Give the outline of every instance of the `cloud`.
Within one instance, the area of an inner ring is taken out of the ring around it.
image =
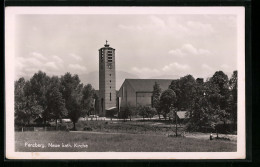
[[[207,64],[203,64],[201,65],[202,69],[210,71],[213,71],[214,69],[208,65]]]
[[[190,69],[189,65],[185,64],[180,64],[176,62],[172,63],[168,65],[166,65],[161,69],[166,72],[177,70],[185,71]]]
[[[58,69],[58,68],[55,62],[47,62],[44,66],[54,69]]]
[[[53,55],[52,58],[54,60],[56,67],[60,68],[58,69],[64,68],[64,62],[59,56],[55,55]]]
[[[197,48],[190,44],[185,44],[180,48],[169,50],[169,52],[168,53],[175,56],[182,57],[189,55],[196,55],[203,56],[207,55],[206,56],[211,54],[211,52],[210,51],[205,49]]]
[[[145,29],[145,27],[144,26],[136,25],[137,26],[133,25],[124,25],[120,24],[118,27],[121,29],[125,30],[136,31],[141,31]]]
[[[63,73],[63,72],[60,71],[64,68],[64,62],[59,56],[55,55],[47,57],[38,52],[32,52],[28,55],[31,57],[16,57],[15,62],[16,73],[16,77],[27,76],[32,76],[32,75],[40,70],[52,75],[54,74],[55,75]]]
[[[186,26],[187,25],[189,29],[191,29],[195,31],[200,31],[204,33],[205,34],[211,34],[215,32],[215,31],[211,24],[207,23],[203,23],[194,21],[187,21],[187,22]]]
[[[225,64],[222,64],[220,67],[221,70],[229,72],[233,70],[232,69],[229,65]]]
[[[69,64],[69,66],[68,67],[74,70],[86,71],[87,70],[86,67],[82,66],[78,64]]]
[[[166,24],[164,20],[160,18],[155,16],[151,16],[150,19],[155,25],[161,27],[161,28],[165,28],[166,26]]]
[[[132,67],[132,72],[136,74],[141,78],[149,78],[160,75],[164,75],[183,74],[187,74],[190,70],[191,69],[189,65],[185,64],[182,64],[175,62],[168,65],[166,65],[161,68],[154,68],[144,67],[140,68],[136,67]]]
[[[82,60],[82,58],[80,56],[73,53],[68,54],[73,58],[78,61]]]
[[[22,57],[19,57],[17,59],[19,65],[20,63],[20,66],[41,66],[42,64],[43,63],[36,58],[32,57],[26,58]]]
[[[175,40],[176,38],[180,39],[194,37],[207,37],[211,35],[216,32],[216,31],[212,25],[213,24],[205,23],[201,22],[203,21],[192,21],[187,19],[184,19],[179,16],[169,16],[161,17],[157,15],[152,15],[154,16],[150,16],[141,23],[135,24],[131,24],[131,22],[128,23],[130,24],[119,24],[118,27],[120,29],[137,32],[144,33],[148,33],[146,32],[153,33],[153,35],[155,35],[174,36]]]
[[[61,64],[62,62],[63,64],[63,60],[58,56],[55,55],[51,57],[56,61],[56,62]]]
[[[32,52],[30,55],[38,59],[43,60],[47,60],[46,57],[44,57],[41,53],[37,52]]]

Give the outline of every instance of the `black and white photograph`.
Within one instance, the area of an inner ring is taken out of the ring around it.
[[[6,158],[11,159],[245,159],[246,151],[245,114],[245,12],[243,7],[6,7],[5,12],[5,59],[6,111]]]

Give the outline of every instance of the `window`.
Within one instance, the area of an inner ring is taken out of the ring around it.
[[[111,91],[110,93],[110,102],[111,100]]]
[[[111,80],[110,81],[111,83]]]
[[[111,77],[111,74],[110,75]]]
[[[151,107],[154,107],[153,100],[153,96],[151,96]]]

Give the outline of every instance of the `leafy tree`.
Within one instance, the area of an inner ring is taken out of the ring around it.
[[[76,126],[75,125],[82,114],[81,110],[82,110],[81,104],[82,100],[82,92],[83,85],[79,83],[81,82],[77,74],[73,76],[69,73],[66,73],[65,75],[61,77],[61,92],[65,101],[65,106],[68,111],[68,116],[71,120],[73,123],[73,129],[76,130]]]
[[[59,91],[57,87],[55,87],[51,89],[50,88],[47,94],[47,103],[48,105],[47,109],[49,113],[50,113],[52,118],[56,120],[56,129],[57,127],[57,120],[63,118],[61,117],[67,116],[67,111],[65,107],[65,101],[62,97],[62,95]]]
[[[228,82],[228,77],[225,73],[221,71],[217,71],[210,79],[210,82],[216,85],[219,91],[220,92],[216,92],[220,95],[219,98],[219,102],[218,106],[219,105],[221,110],[225,110],[226,109],[228,104],[227,101],[229,95]]]
[[[160,120],[160,113],[161,115],[160,106],[160,100],[161,90],[160,86],[156,81],[154,87],[153,85],[152,100],[153,106],[156,110],[159,117]]]
[[[94,101],[94,108],[95,116],[97,113],[98,110],[99,112],[99,96],[97,92],[95,90],[94,93],[93,97]]]
[[[137,114],[136,109],[137,108],[131,107],[128,105],[125,110],[126,110],[127,117],[128,116],[130,119],[131,122],[132,117],[136,115]]]
[[[176,94],[176,106],[177,110],[181,110],[184,109],[186,110],[190,108],[191,101],[192,101],[195,95],[195,88],[196,82],[193,76],[191,75],[187,75],[183,77],[182,77],[178,80],[176,80],[172,81],[169,87],[169,89],[172,89]]]
[[[20,78],[19,80],[15,82],[15,117],[16,123],[20,122],[30,124],[31,120],[36,118],[39,117],[42,112],[43,111],[42,106],[40,106],[35,94],[31,92],[31,85],[30,81],[25,81],[24,78]]]
[[[209,81],[211,84],[216,86],[218,91],[215,92],[214,95],[211,96],[212,99],[212,97],[216,98],[213,100],[215,101],[211,100],[211,103],[215,111],[214,114],[216,122],[217,121],[221,121],[224,123],[224,127],[226,125],[226,121],[230,118],[229,108],[228,110],[229,102],[229,98],[230,94],[229,87],[228,83],[229,83],[228,77],[225,73],[221,71],[217,71],[212,77]]]
[[[191,109],[189,113],[189,121],[188,128],[191,130],[201,130],[203,126],[204,127],[206,126],[211,127],[213,123],[215,123],[213,116],[214,116],[214,111],[210,104],[208,99],[207,99],[206,95],[198,95],[194,100],[192,103],[192,105]]]
[[[60,78],[56,76],[52,76],[49,80],[49,83],[47,88],[46,97],[47,108],[43,111],[42,115],[44,119],[45,125],[48,120],[53,119],[52,110],[49,110],[49,105],[51,105],[50,102],[53,102],[48,99],[50,95],[49,96],[50,92],[53,92],[53,89],[58,89],[59,92],[61,92],[61,87]]]
[[[84,86],[82,90],[82,110],[83,108],[82,116],[85,117],[87,115],[91,115],[90,111],[91,112],[94,108],[95,106],[94,102],[94,98],[95,90],[93,89],[91,84],[88,84]]]
[[[123,117],[124,121],[128,118],[130,118],[130,121],[133,119],[131,118],[137,114],[136,109],[135,107],[132,107],[128,104],[127,106],[121,109],[119,114],[122,119]]]
[[[220,92],[218,92],[222,95],[226,95],[224,94],[227,93],[228,87],[228,76],[222,71],[218,71],[210,78],[210,82],[211,82],[217,85],[219,89]]]
[[[82,110],[81,105],[81,101],[80,96],[79,98],[77,94],[73,94],[70,103],[69,101],[70,110],[68,112],[68,116],[71,120],[73,123],[73,130],[76,130],[76,124],[78,121],[81,115],[82,115],[81,110]]]
[[[25,102],[24,92],[25,80],[23,77],[21,78],[17,81],[15,81],[15,93],[14,91],[15,97],[15,123],[18,123],[22,121],[24,116],[23,117],[23,113],[25,108],[26,100]]]
[[[141,106],[141,105],[137,107],[138,115],[142,116],[143,118],[144,121],[144,118],[148,117],[147,108],[146,106]]]
[[[146,109],[147,115],[150,119],[151,121],[151,119],[156,113],[156,112],[155,108],[153,108],[149,106],[147,106]]]
[[[46,94],[48,87],[50,79],[51,78],[47,76],[45,72],[39,71],[39,72],[34,74],[32,78],[30,80],[30,94],[34,94],[38,104],[39,105],[42,107],[44,113],[47,108],[47,103]],[[45,118],[45,114],[41,113],[42,117],[43,115],[44,122],[46,122],[47,118]]]
[[[229,83],[230,93],[231,91],[228,101],[228,112],[229,112],[234,124],[238,123],[237,122],[237,71],[234,71],[231,78],[230,78]]]
[[[176,100],[176,96],[175,92],[171,89],[166,89],[168,90],[163,91],[160,98],[160,107],[163,113],[164,118],[166,119],[167,114],[169,113],[172,108],[173,107],[174,107]]]

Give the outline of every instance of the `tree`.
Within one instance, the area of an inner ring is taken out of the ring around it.
[[[65,100],[65,106],[68,111],[68,116],[71,120],[73,123],[73,129],[76,130],[76,126],[75,125],[82,114],[81,110],[82,110],[81,104],[82,100],[82,92],[83,85],[79,83],[81,82],[77,74],[73,76],[69,73],[66,73],[65,75],[61,77],[61,91],[62,95]]]
[[[80,103],[81,101],[80,96],[79,98],[77,94],[73,94],[71,100],[68,105],[70,106],[70,110],[68,112],[68,116],[71,120],[73,123],[73,130],[76,130],[76,123],[77,123],[79,119],[82,114],[81,112],[82,108],[81,107],[81,103]]]
[[[150,119],[151,121],[151,119],[156,113],[156,112],[155,108],[153,108],[149,106],[147,106],[146,109],[147,115]]]
[[[32,119],[37,119],[35,118],[39,117],[43,110],[36,98],[37,97],[31,90],[31,85],[30,81],[25,81],[24,78],[20,78],[19,80],[15,82],[15,117],[16,123],[21,122],[24,124],[26,123],[29,125]]]
[[[21,78],[17,81],[15,81],[15,93],[14,91],[15,97],[15,123],[18,123],[23,122],[24,116],[24,112],[26,101],[25,97],[24,96],[24,92],[25,80],[23,77]]]
[[[88,84],[84,86],[82,90],[82,110],[83,108],[82,116],[85,117],[87,115],[91,115],[91,111],[93,110],[95,106],[94,102],[95,96],[94,98],[95,92],[95,90],[93,89],[91,84]]]
[[[191,102],[193,99],[195,95],[195,88],[196,82],[193,76],[191,75],[187,75],[183,77],[182,77],[178,80],[176,80],[172,81],[169,87],[169,89],[172,89],[176,94],[176,106],[177,110],[181,110],[183,109],[188,110],[191,106],[190,107]]]
[[[163,113],[164,118],[166,119],[167,114],[169,113],[171,109],[175,104],[176,100],[176,96],[175,92],[171,89],[166,89],[168,90],[163,91],[160,98],[160,107]]]
[[[160,100],[161,90],[160,86],[156,81],[155,84],[153,87],[152,98],[152,102],[153,106],[151,107],[154,107],[156,110],[160,120],[160,113],[161,115],[160,106]]]
[[[94,109],[95,115],[98,113],[95,111],[99,111],[99,96],[97,92],[95,91],[93,96],[94,100]]]
[[[148,117],[148,115],[147,111],[146,106],[141,106],[141,105],[137,107],[138,115],[142,116],[143,118],[144,121],[144,118]]]
[[[67,111],[65,107],[65,101],[62,97],[62,95],[59,91],[57,87],[55,87],[51,89],[47,92],[47,107],[48,105],[47,109],[49,113],[50,113],[52,118],[56,120],[56,130],[57,128],[57,120],[63,118],[61,117],[67,116]]]
[[[135,107],[131,107],[128,103],[127,106],[121,109],[120,110],[120,114],[119,112],[120,117],[124,119],[124,121],[128,118],[130,118],[130,122],[132,120],[132,116],[136,115],[137,113],[136,112],[136,108]]]
[[[128,104],[127,107],[125,109],[126,115],[127,113],[127,119],[129,116],[131,122],[132,117],[136,115],[137,113],[136,112],[136,108],[132,107],[131,108]]]
[[[50,77],[47,76],[46,73],[43,72],[39,70],[37,74],[36,72],[30,80],[30,93],[35,95],[35,97],[37,100],[38,106],[39,104],[42,108],[43,109],[42,112],[45,112],[47,108],[47,103],[46,94],[48,87],[50,83]],[[45,124],[47,119],[47,117],[46,119],[45,114],[41,113],[41,114],[43,117]]]
[[[43,111],[42,115],[45,123],[51,119],[53,119],[52,110],[49,110],[48,108],[50,104],[51,101],[48,99],[49,95],[49,93],[53,91],[54,87],[55,89],[59,89],[58,90],[61,94],[61,87],[60,78],[56,76],[52,76],[49,80],[49,83],[47,87],[46,98],[47,101],[46,102],[47,108]],[[64,99],[63,97],[62,99]]]
[[[230,93],[231,91],[228,101],[228,112],[230,113],[230,117],[231,117],[234,124],[238,123],[237,122],[237,71],[234,71],[231,78],[230,77],[229,83]]]
[[[202,130],[202,127],[208,126],[211,127],[213,123],[215,123],[213,116],[214,116],[214,111],[210,104],[208,98],[208,94],[207,96],[206,94],[207,93],[196,96],[196,97],[192,103],[190,112],[189,113],[189,121],[188,128],[191,130]]]

